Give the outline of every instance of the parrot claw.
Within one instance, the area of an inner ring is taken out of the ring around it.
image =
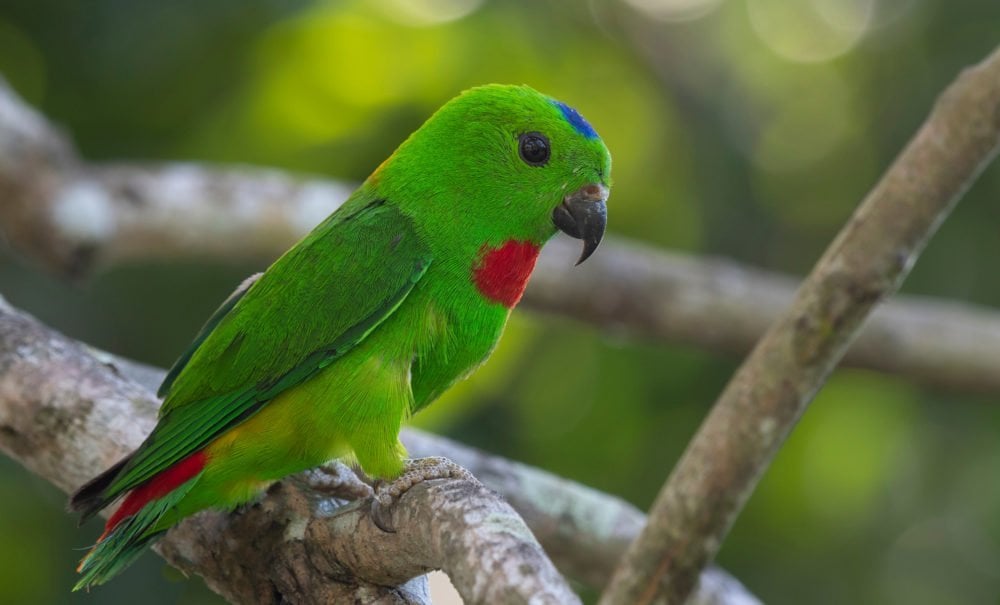
[[[391,506],[391,498],[386,498],[387,502],[385,503],[382,502],[378,494],[371,499],[370,512],[371,519],[374,525],[382,531],[389,534],[393,534],[397,531],[388,518],[385,511]],[[379,487],[384,485],[380,483]]]
[[[403,494],[413,487],[423,482],[438,479],[474,480],[473,475],[466,469],[446,458],[435,456],[404,461],[404,469],[400,476],[391,482],[378,481],[374,487],[375,493],[371,502],[370,515],[373,523],[385,533],[396,533],[396,529],[389,518],[390,509]]]

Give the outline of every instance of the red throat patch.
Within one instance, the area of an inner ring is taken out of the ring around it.
[[[473,280],[478,290],[487,298],[512,309],[521,299],[541,248],[531,242],[510,240],[495,248],[483,247],[478,262],[473,269]]]
[[[133,490],[128,495],[106,524],[104,532],[97,542],[99,542],[123,520],[137,513],[148,503],[164,496],[200,473],[207,461],[207,457],[204,452],[199,451],[180,461]]]

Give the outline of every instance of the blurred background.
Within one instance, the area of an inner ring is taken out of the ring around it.
[[[937,94],[962,67],[979,60],[1000,43],[1000,3],[990,0],[393,0],[322,2],[299,0],[1,0],[0,5],[0,71],[23,97],[70,133],[87,159],[169,160],[257,164],[359,182],[440,104],[469,86],[488,82],[527,83],[578,108],[602,135],[615,157],[610,231],[672,250],[726,257],[802,276],[925,116]],[[719,555],[719,562],[767,603],[996,603],[1000,597],[1000,408],[995,397],[926,391],[897,378],[848,369],[837,373],[821,393],[759,487]],[[644,510],[739,360],[667,343],[626,340],[578,323],[519,310],[492,362],[415,420],[418,425],[624,497]],[[76,286],[60,281],[0,247],[0,292],[14,304],[77,339],[158,366],[169,365],[210,312],[243,277],[269,261],[236,266],[212,259],[173,264],[116,267]],[[80,530],[63,510],[64,495],[6,459],[0,459],[0,603],[30,603],[219,603],[197,580],[183,581],[154,555],[92,594],[69,594],[76,559],[99,532],[96,522]],[[986,172],[931,244],[902,290],[1000,307],[1000,284],[993,265],[1000,254],[1000,168]],[[551,380],[569,362],[578,381]]]

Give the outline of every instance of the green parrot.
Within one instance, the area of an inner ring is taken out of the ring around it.
[[[123,570],[157,538],[184,517],[206,508],[230,509],[255,497],[272,482],[338,457],[351,456],[370,477],[393,479],[404,470],[405,451],[397,438],[402,422],[483,363],[496,345],[511,311],[520,299],[542,245],[559,230],[584,241],[580,263],[593,253],[604,235],[611,164],[609,152],[597,133],[576,110],[526,86],[487,85],[468,90],[443,106],[366,179],[350,199],[262,273],[247,280],[219,308],[168,372],[157,394],[164,398],[156,427],[135,451],[79,489],[68,505],[85,520],[124,495],[97,543],[80,563],[78,589],[101,584]]]

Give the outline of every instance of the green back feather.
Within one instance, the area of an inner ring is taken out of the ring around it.
[[[220,306],[207,321],[190,345],[174,363],[167,373],[158,389],[157,394],[161,398],[166,396],[178,375],[186,366],[191,357],[220,322],[226,316],[249,289],[263,274],[257,273],[244,280],[237,288]]]
[[[357,210],[333,215],[241,293],[237,292],[224,304],[195,340],[195,351],[186,354],[165,381],[166,398],[160,412],[162,420],[103,494],[109,500],[135,487],[194,452],[232,426],[246,418],[283,390],[302,382],[358,344],[401,304],[427,269],[431,259],[428,248],[417,238],[410,220],[390,205],[357,197],[348,204]]]

